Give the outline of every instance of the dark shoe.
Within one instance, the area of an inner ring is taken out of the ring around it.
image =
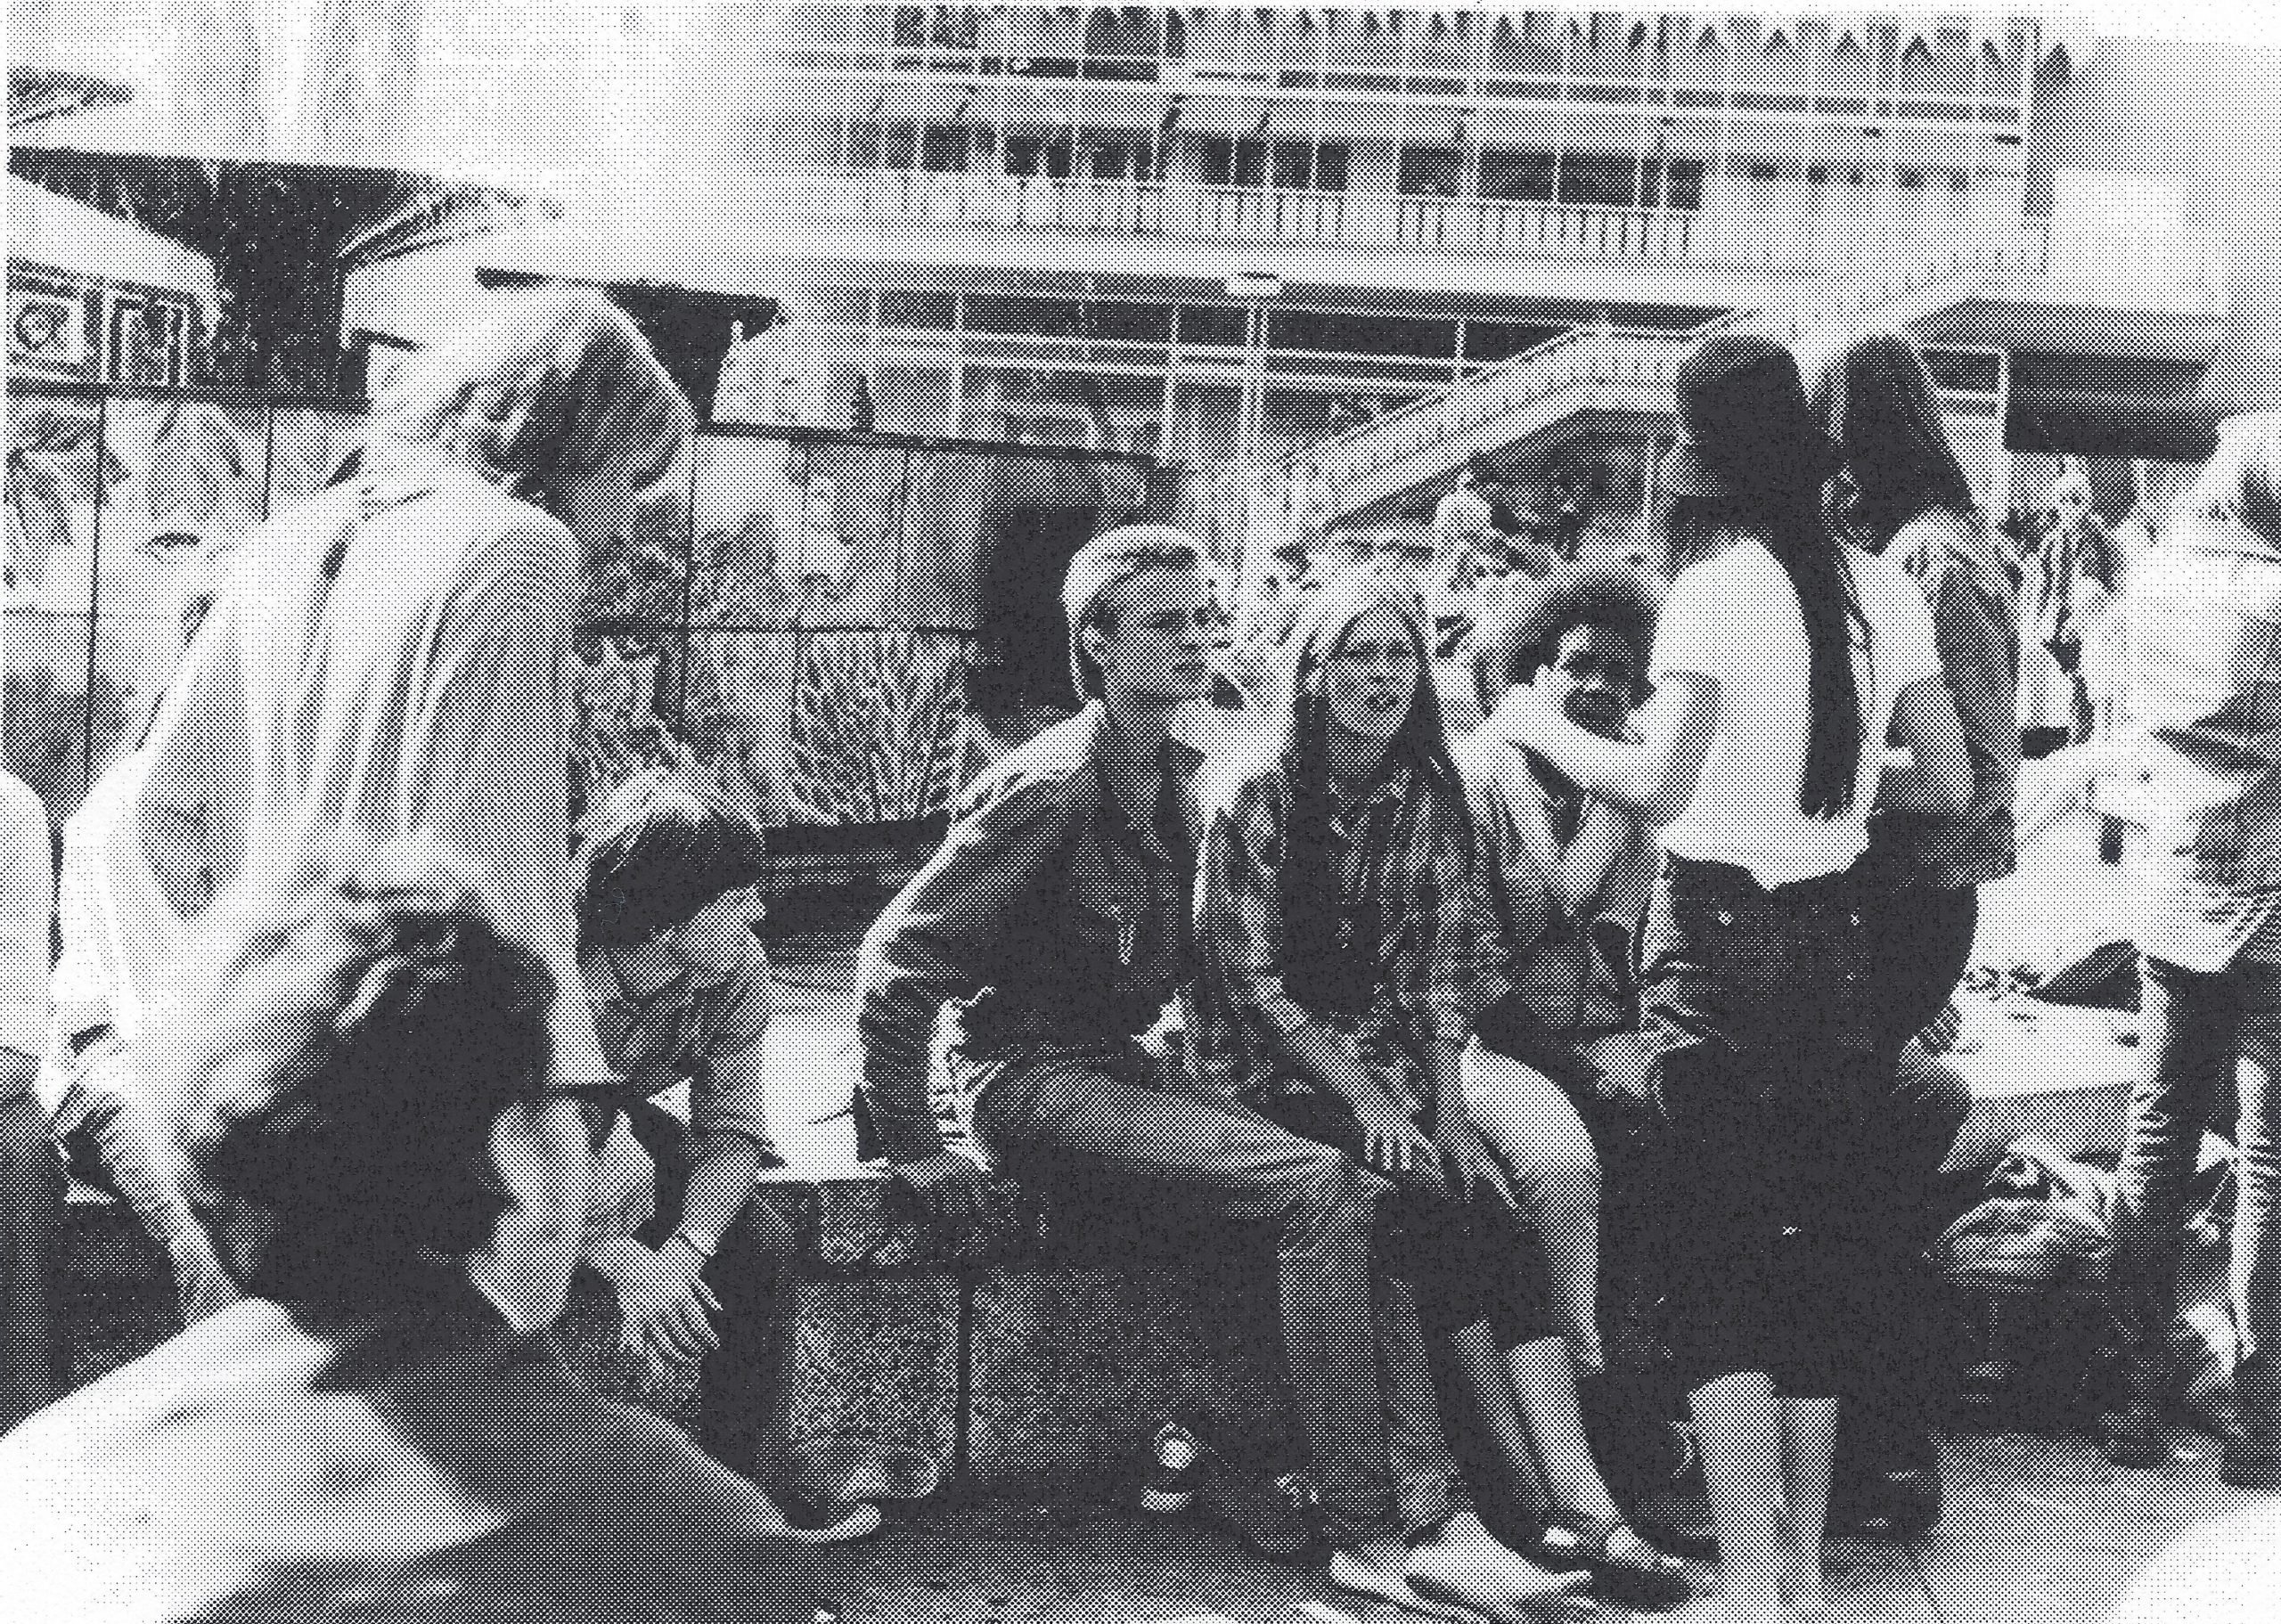
[[[1691,1587],[1681,1562],[1653,1546],[1625,1522],[1596,1524],[1579,1517],[1555,1514],[1546,1519],[1543,1529],[1532,1546],[1519,1547],[1525,1556],[1552,1571],[1590,1571],[1597,1595],[1614,1605],[1641,1611],[1664,1611],[1682,1605],[1691,1595]]]
[[[2238,1419],[2226,1435],[2221,1468],[2221,1480],[2231,1486],[2260,1493],[2281,1492],[2281,1375],[2261,1355],[2237,1366],[2233,1384]]]

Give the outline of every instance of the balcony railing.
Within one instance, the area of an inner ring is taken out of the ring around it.
[[[887,224],[927,224],[1185,241],[1282,243],[1515,255],[1607,263],[1733,266],[1823,273],[1901,258],[1913,263],[1966,241],[1995,254],[2018,251],[2017,208],[1932,210],[1696,211],[1421,196],[1377,190],[1320,190],[879,169],[775,173],[749,181],[750,205],[785,217]],[[716,212],[724,198],[709,192],[704,208]]]

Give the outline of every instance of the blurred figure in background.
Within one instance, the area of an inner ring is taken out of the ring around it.
[[[54,916],[54,874],[51,825],[38,795],[12,775],[0,771],[0,1432],[53,1401],[68,1373],[57,1370],[59,1346],[53,1315],[53,1254],[61,1191],[35,1084],[46,1023],[46,984]]]

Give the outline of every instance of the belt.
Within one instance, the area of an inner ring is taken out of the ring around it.
[[[1674,878],[1746,895],[1754,895],[1793,905],[1811,903],[1827,899],[1851,902],[1858,894],[1862,877],[1855,868],[1767,887],[1745,866],[1665,853]]]

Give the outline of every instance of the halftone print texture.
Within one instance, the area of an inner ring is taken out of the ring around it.
[[[2272,52],[2115,35],[2060,10],[1679,14],[1461,7],[879,5],[710,0],[11,0],[8,437],[0,878],[0,1619],[547,1620],[1357,1624],[1658,1611],[1678,1619],[2126,1621],[2261,1617],[2281,1595],[2273,1048],[2281,472],[2244,414],[2273,410],[2266,202],[2243,161],[2281,144]],[[740,926],[733,975],[673,931],[619,964],[576,939],[576,820],[651,766],[690,775],[769,832],[767,954]],[[1689,357],[1738,335],[1794,350],[1811,398],[1680,419]],[[1553,623],[1523,692],[1475,657],[1607,569],[1654,582],[1664,608]],[[1168,526],[1198,562],[1124,559],[1072,624],[1063,590],[1097,535]],[[2075,938],[2144,966],[2081,1008],[2025,995]],[[1642,692],[1586,693],[1554,673],[1579,627],[1627,641]],[[1200,1460],[1189,1510],[1141,1515],[1150,1444],[1175,1423]],[[1855,729],[1860,788],[1832,817],[1801,812],[1813,747]],[[713,1088],[766,1102],[766,1144],[705,1126]],[[1744,524],[1804,468],[1820,519]],[[658,1050],[623,1065],[593,1016],[611,1001]]]

